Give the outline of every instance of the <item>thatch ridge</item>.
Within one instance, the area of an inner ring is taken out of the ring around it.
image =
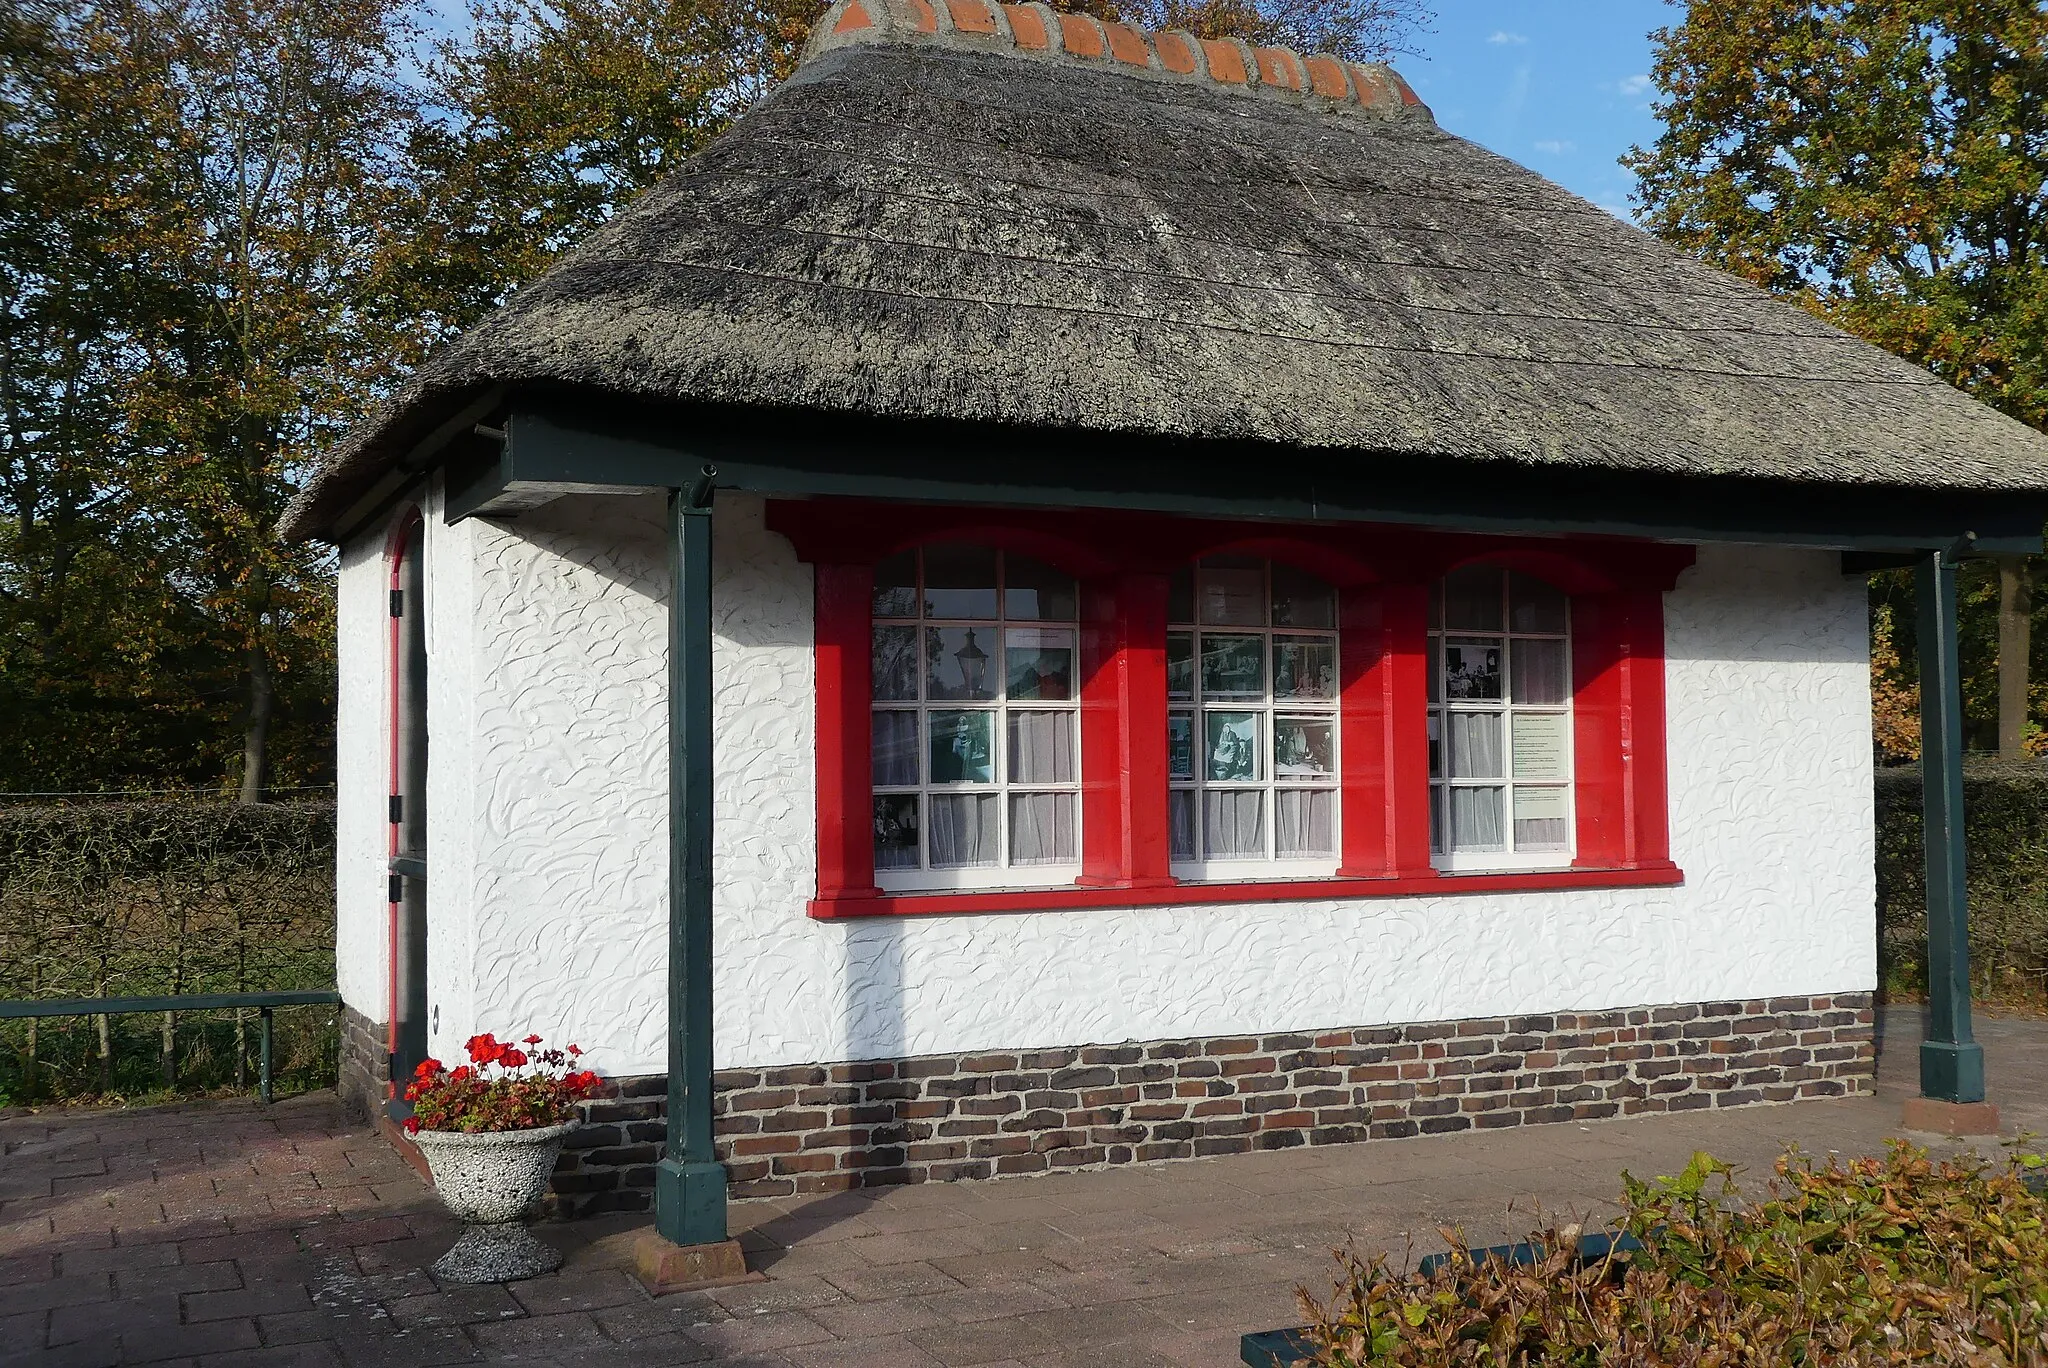
[[[730,131],[419,371],[394,400],[341,443],[284,519],[287,536],[319,535],[434,427],[495,386],[546,385],[629,399],[1255,442],[1366,463],[1380,455],[1957,491],[2048,489],[2048,440],[1906,362],[1676,251],[1513,163],[1443,132],[1425,117],[1336,117],[1310,103],[1251,98],[1201,82],[1135,79],[1106,65],[1032,60],[930,44],[859,43],[821,52]]]

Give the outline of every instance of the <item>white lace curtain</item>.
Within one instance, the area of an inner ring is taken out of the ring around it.
[[[1215,859],[1264,858],[1263,801],[1264,793],[1255,791],[1210,791],[1204,795],[1205,831],[1205,846],[1208,857]]]
[[[956,867],[998,864],[1000,857],[1000,797],[992,794],[933,794],[927,839],[930,862],[933,867]]]
[[[1336,794],[1334,790],[1303,790],[1281,789],[1275,793],[1275,852],[1278,857],[1333,855],[1336,849],[1333,825]]]

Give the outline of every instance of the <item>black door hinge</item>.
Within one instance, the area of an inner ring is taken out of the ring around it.
[[[388,901],[395,904],[401,902],[404,896],[404,879],[402,875],[394,873],[388,876]]]
[[[404,800],[402,794],[392,794],[389,798],[389,822],[397,825],[403,821],[403,806]]]
[[[402,617],[404,612],[404,591],[400,589],[392,589],[390,593],[390,615],[395,618]]]

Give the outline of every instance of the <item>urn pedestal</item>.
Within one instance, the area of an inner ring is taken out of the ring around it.
[[[436,1277],[460,1283],[493,1283],[532,1277],[560,1268],[563,1254],[535,1237],[525,1224],[524,1215],[542,1197],[566,1136],[578,1125],[574,1120],[549,1127],[519,1131],[467,1132],[421,1130],[411,1136],[429,1165],[440,1200],[466,1227],[455,1245],[431,1267]]]

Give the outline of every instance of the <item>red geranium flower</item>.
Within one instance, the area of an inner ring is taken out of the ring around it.
[[[522,1050],[482,1032],[464,1043],[471,1062],[448,1071],[439,1061],[425,1061],[404,1094],[415,1107],[408,1130],[502,1131],[546,1127],[573,1117],[578,1103],[601,1093],[604,1081],[591,1070],[560,1072],[568,1056],[557,1050]],[[536,1034],[524,1038],[525,1045],[537,1046],[543,1038]],[[582,1048],[571,1046],[571,1055],[582,1055]]]

